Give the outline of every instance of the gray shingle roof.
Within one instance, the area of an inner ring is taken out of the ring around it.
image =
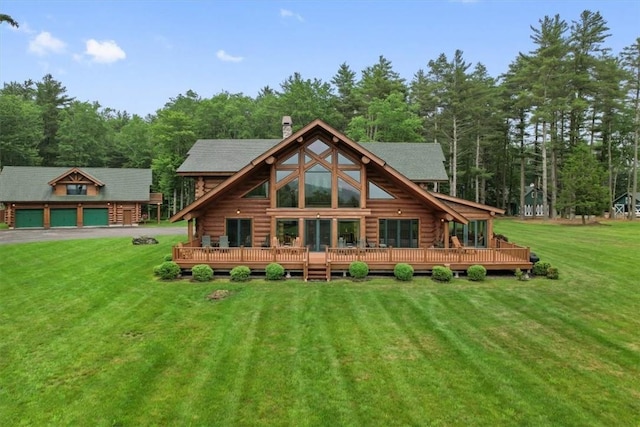
[[[437,143],[385,142],[368,142],[360,144],[366,149],[382,159],[389,165],[401,173],[412,181],[448,181],[448,176],[444,164],[445,160],[441,146]]]
[[[53,194],[53,188],[47,183],[68,171],[73,167],[57,167],[5,166],[0,173],[0,201],[7,202],[36,202],[91,201],[149,201],[150,188],[152,181],[152,173],[150,169],[104,168],[81,167],[79,169],[105,184],[101,189],[98,196],[57,196]]]
[[[281,141],[277,139],[234,140],[224,139],[203,139],[197,141],[189,151],[186,159],[178,169],[178,173],[203,172],[207,173],[216,172],[236,173],[254,159]],[[364,148],[385,161],[392,167],[413,181],[447,181],[448,177],[444,165],[444,156],[440,144],[432,143],[381,142],[360,143]]]
[[[211,139],[201,139],[196,142],[189,151],[186,159],[177,170],[178,173],[185,172],[227,172],[234,173],[240,170],[254,159],[281,141],[276,139],[245,139],[233,140]]]

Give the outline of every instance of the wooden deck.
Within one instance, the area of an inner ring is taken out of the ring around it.
[[[182,269],[189,269],[198,264],[207,264],[215,270],[229,270],[239,265],[244,265],[254,270],[263,271],[268,264],[274,262],[281,264],[288,271],[302,273],[304,280],[330,280],[332,275],[348,271],[350,263],[357,260],[366,262],[371,272],[392,273],[396,264],[402,262],[412,265],[416,273],[430,273],[434,266],[446,266],[455,271],[465,271],[469,266],[477,264],[483,265],[488,271],[512,271],[516,269],[529,270],[533,266],[529,260],[530,250],[507,242],[498,241],[493,248],[459,248],[455,249],[433,248],[327,248],[325,252],[310,252],[305,247],[231,248],[203,247],[180,244],[173,248],[173,259]]]

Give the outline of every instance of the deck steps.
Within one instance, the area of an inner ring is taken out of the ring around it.
[[[327,281],[327,268],[325,264],[309,264],[307,268],[307,273],[305,281]]]

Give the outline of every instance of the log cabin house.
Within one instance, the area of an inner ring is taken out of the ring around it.
[[[105,226],[126,226],[138,224],[143,218],[143,206],[159,199],[161,204],[161,194],[150,192],[152,173],[150,169],[128,169],[81,167],[53,167],[5,166],[0,174],[0,200],[5,206],[5,222],[12,228],[39,228]]]
[[[493,218],[504,210],[437,193],[438,183],[448,181],[440,144],[422,143],[356,143],[320,120],[316,120],[292,134],[290,117],[283,120],[283,140],[197,140],[177,173],[195,179],[195,201],[174,215],[170,221],[187,220],[188,241],[173,247],[173,260],[186,270],[198,264],[208,264],[215,270],[227,270],[243,264],[254,270],[264,270],[268,263],[277,262],[294,275],[301,274],[304,278],[329,280],[334,275],[344,275],[353,260],[365,261],[372,272],[392,272],[396,263],[403,262],[411,264],[416,272],[429,272],[436,264],[462,271],[474,264],[482,264],[489,270],[530,269],[529,249],[493,239]],[[456,236],[461,247],[450,247],[451,236]]]

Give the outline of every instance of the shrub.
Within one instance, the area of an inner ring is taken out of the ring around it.
[[[394,268],[394,275],[398,280],[405,281],[409,281],[413,278],[414,270],[412,266],[406,263],[397,263]]]
[[[546,277],[550,279],[555,280],[559,279],[559,272],[557,268],[553,267],[549,267],[547,270],[547,274]]]
[[[485,267],[481,265],[473,265],[467,268],[467,275],[470,281],[482,281],[486,278],[487,271]]]
[[[432,278],[437,281],[442,282],[449,282],[451,281],[453,277],[453,273],[451,269],[447,267],[443,266],[434,266],[433,270],[432,271]]]
[[[237,266],[232,269],[230,273],[231,279],[233,281],[245,281],[249,280],[249,279],[251,272],[250,268],[246,266]]]
[[[164,256],[164,261],[173,261],[172,254],[168,254]]]
[[[203,264],[197,264],[192,269],[192,279],[199,282],[203,282],[211,280],[213,276],[213,269],[209,265]]]
[[[266,280],[280,280],[284,277],[285,271],[284,267],[278,263],[271,263],[267,265],[265,270]]]
[[[541,261],[537,261],[533,266],[533,267],[532,271],[534,275],[539,276],[546,276],[547,274],[547,270],[551,267],[550,263]]]
[[[364,279],[368,275],[369,271],[368,265],[362,261],[354,261],[349,265],[349,270],[350,276],[356,279]]]
[[[526,280],[527,278],[526,274],[519,268],[516,268],[515,272],[514,273],[517,280],[522,281]]]
[[[156,273],[161,279],[166,280],[172,280],[177,278],[180,274],[181,270],[178,264],[172,261],[165,261],[154,269],[154,273]]]

